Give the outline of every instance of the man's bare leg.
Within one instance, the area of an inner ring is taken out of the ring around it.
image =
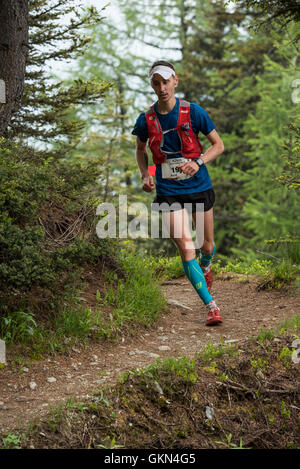
[[[203,228],[204,236],[203,243],[200,249],[200,257],[199,261],[202,271],[203,271],[208,289],[211,291],[213,281],[211,267],[211,261],[215,253],[216,248],[214,240],[214,227],[213,208],[212,208],[204,213],[204,230]],[[196,214],[193,214],[193,219],[195,225],[196,223]]]
[[[163,213],[163,221],[167,227],[171,238],[177,247],[182,260],[183,267],[186,275],[201,299],[208,309],[208,314],[206,324],[209,325],[215,325],[221,323],[222,319],[219,308],[217,306],[207,287],[204,275],[196,258],[196,252],[190,229],[189,218],[187,211],[184,209],[178,211]]]

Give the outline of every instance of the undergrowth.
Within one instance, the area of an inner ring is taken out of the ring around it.
[[[225,259],[217,259],[212,262],[212,270],[215,275],[218,275],[226,273],[233,273],[255,277],[257,281],[257,289],[268,289],[273,290],[286,289],[293,285],[299,290],[300,266],[294,264],[289,260],[283,260],[276,262],[269,260],[259,260],[251,261],[235,259]],[[154,268],[161,281],[177,278],[185,276],[180,256],[170,257],[172,258],[157,257],[148,255],[145,259],[145,267],[149,267]]]
[[[114,268],[106,269],[101,273],[96,271],[96,275],[99,279],[99,286],[92,305],[88,305],[84,297],[85,283],[79,283],[77,287],[70,291],[70,296],[64,298],[63,304],[41,320],[29,309],[22,311],[14,311],[0,318],[0,336],[8,345],[18,345],[17,350],[19,354],[27,354],[35,360],[46,354],[64,353],[72,345],[77,342],[83,343],[90,339],[94,340],[107,339],[115,340],[120,335],[126,333],[134,333],[137,327],[146,327],[153,323],[166,307],[166,301],[161,292],[155,270],[149,266],[145,267],[144,260],[136,253],[131,253],[120,249],[118,256],[118,270]]]
[[[300,335],[299,315],[276,330],[276,335],[259,335],[239,344],[209,343],[192,360],[186,357],[158,360],[144,369],[132,370],[120,376],[117,385],[96,389],[92,397],[84,401],[70,400],[52,409],[46,418],[31,423],[28,429],[15,430],[0,436],[1,448],[89,448],[93,449],[114,448],[176,449],[183,448],[212,449],[300,449],[300,427],[299,364],[293,361],[293,340]]]
[[[81,279],[74,273],[74,282],[65,293],[59,306],[46,300],[47,306],[43,319],[27,305],[22,308],[11,311],[5,315],[0,316],[0,337],[9,345],[18,345],[18,352],[28,354],[34,359],[39,358],[46,354],[64,353],[70,346],[79,341],[83,343],[90,339],[105,339],[115,340],[124,333],[134,333],[137,327],[148,326],[157,320],[162,311],[167,309],[165,300],[160,289],[160,284],[167,280],[184,276],[180,256],[169,258],[150,256],[143,257],[133,244],[126,241],[120,243],[114,242],[114,264],[101,271],[96,269],[96,276],[99,280],[99,286],[94,294],[94,301],[92,305],[86,304],[84,275]],[[297,267],[284,263],[274,265],[271,261],[257,261],[250,263],[239,261],[229,261],[224,265],[218,260],[211,265],[215,275],[234,272],[238,274],[256,276],[258,288],[284,288],[292,283],[297,273]],[[68,256],[79,256],[82,261],[91,259],[90,248],[77,242],[76,253],[70,246]]]
[[[139,325],[148,326],[154,322],[166,305],[166,301],[161,292],[155,270],[151,265],[147,265],[142,257],[137,253],[128,253],[124,249],[120,251],[120,257],[125,274],[123,278],[119,278],[113,271],[106,274],[107,287],[102,295],[98,290],[97,300],[100,306],[105,307],[111,306],[111,313],[100,321],[98,335],[108,337],[119,335],[123,327],[133,327],[137,324]]]

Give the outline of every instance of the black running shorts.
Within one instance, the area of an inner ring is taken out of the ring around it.
[[[210,210],[213,206],[215,201],[215,194],[213,188],[205,191],[196,193],[177,195],[173,196],[169,195],[165,196],[156,196],[152,204],[152,211],[164,212],[175,211],[185,208],[187,209],[189,213],[194,213],[197,211],[206,211]]]

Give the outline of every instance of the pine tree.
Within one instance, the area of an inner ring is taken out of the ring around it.
[[[24,85],[25,67],[28,50],[28,0],[23,0],[19,1],[14,5],[6,0],[0,0],[0,22],[1,26],[0,51],[0,76],[3,95],[3,100],[0,106],[0,136],[3,136],[11,119],[12,114],[18,109],[24,90]]]
[[[290,136],[288,143],[284,144],[283,149],[284,166],[281,175],[277,179],[280,183],[292,190],[296,192],[300,192],[300,124],[299,119],[293,123],[289,124],[287,129]]]
[[[69,60],[84,53],[90,42],[90,38],[80,32],[84,27],[101,22],[101,17],[97,10],[92,7],[84,12],[76,5],[74,0],[49,0],[31,0],[29,6],[29,53],[27,63],[25,81],[25,89],[20,109],[12,118],[7,134],[8,137],[24,141],[31,137],[36,141],[50,142],[52,146],[56,141],[61,144],[74,143],[83,128],[83,122],[69,120],[69,114],[75,108],[89,103],[93,103],[103,96],[109,85],[109,83],[79,80],[75,81],[68,87],[52,79],[49,75],[49,61]],[[69,21],[63,22],[61,18],[71,16]]]
[[[299,114],[300,106],[292,103],[292,82],[295,76],[300,73],[295,54],[295,48],[287,36],[284,42],[278,41],[278,51],[282,56],[284,63],[278,63],[266,57],[265,72],[258,80],[256,88],[261,100],[257,103],[255,114],[250,116],[245,125],[245,129],[249,136],[251,147],[248,157],[252,164],[252,168],[247,171],[238,171],[236,177],[244,183],[243,190],[248,196],[241,213],[247,218],[244,224],[244,234],[237,235],[241,247],[234,251],[239,254],[247,252],[247,255],[256,256],[255,250],[268,250],[265,244],[265,240],[278,240],[282,237],[297,234],[300,225],[299,210],[299,193],[292,192],[288,188],[278,184],[278,179],[284,170],[285,162],[283,155],[283,150],[292,146],[291,136],[288,130],[289,123],[295,120]]]
[[[79,120],[75,113],[80,108],[84,113],[85,105],[99,102],[112,84],[106,82],[78,80],[68,85],[59,83],[49,76],[48,65],[50,60],[68,60],[83,52],[90,42],[90,38],[82,33],[81,27],[99,22],[100,17],[93,8],[81,15],[73,0],[32,0],[30,4],[29,25],[29,43],[30,47],[28,67],[26,71],[25,90],[19,111],[13,116],[5,138],[0,140],[0,209],[1,213],[0,228],[0,315],[6,315],[13,311],[28,311],[40,314],[53,313],[67,297],[67,293],[79,287],[81,271],[85,266],[96,265],[103,256],[109,257],[110,264],[114,265],[114,256],[110,247],[113,240],[98,240],[95,229],[95,199],[91,197],[97,176],[95,165],[68,158],[68,154],[77,145],[85,127],[85,120]],[[49,142],[49,148],[41,147],[40,142]],[[70,14],[70,21],[61,21],[66,14]]]
[[[256,23],[256,27],[260,27],[263,26],[269,29],[276,27],[276,29],[284,30],[286,27],[292,23],[296,23],[300,21],[300,6],[298,0],[241,0],[235,0],[236,3],[241,3],[246,4],[246,6],[254,9],[263,13],[263,17]],[[299,32],[295,39],[295,43],[299,38]]]

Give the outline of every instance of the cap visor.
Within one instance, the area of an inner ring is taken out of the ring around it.
[[[151,80],[152,79],[154,75],[158,74],[164,78],[165,80],[169,79],[172,74],[173,73],[162,71],[158,71],[160,72],[156,72],[151,76]]]

